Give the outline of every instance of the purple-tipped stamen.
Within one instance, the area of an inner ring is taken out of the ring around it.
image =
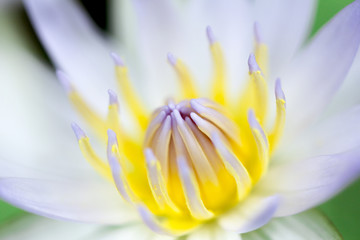
[[[137,210],[144,223],[151,229],[155,232],[160,234],[165,235],[173,236],[175,234],[171,232],[170,232],[161,226],[154,215],[153,214],[147,207],[141,204],[138,204],[137,206]]]
[[[265,133],[262,128],[260,124],[256,118],[254,111],[251,108],[248,112],[248,121],[251,128],[254,129],[258,130],[261,134],[265,142],[267,142],[267,139]]]
[[[107,152],[108,162],[111,169],[113,179],[116,186],[120,194],[127,202],[132,203],[132,193],[127,191],[130,189],[130,188],[124,176],[124,173],[122,168],[115,154],[113,153],[112,148],[114,144],[118,144],[117,143],[116,135],[110,128],[107,133],[108,133],[108,139]]]
[[[110,105],[114,105],[114,104],[118,105],[118,99],[117,95],[113,90],[109,89],[108,91],[109,97],[109,103]]]
[[[152,165],[153,164],[157,162],[155,161],[157,161],[155,156],[153,152],[150,148],[146,148],[145,151],[145,155],[146,161],[148,165]]]
[[[78,141],[81,139],[86,137],[86,135],[84,131],[74,122],[71,124],[72,129],[75,134]]]
[[[251,128],[258,129],[258,130],[262,128],[261,127],[259,123],[256,118],[254,111],[251,108],[248,112],[248,121],[251,127]]]
[[[67,93],[71,92],[73,90],[70,82],[69,77],[66,73],[60,70],[57,70],[56,73],[57,77],[64,89]]]
[[[215,43],[216,41],[216,39],[211,27],[209,26],[207,26],[206,31],[207,37],[209,41],[209,42],[211,45]]]
[[[190,102],[191,107],[197,112],[199,113],[203,113],[206,109],[206,107],[205,107],[201,104],[199,103],[197,99],[191,99]]]
[[[255,55],[252,53],[251,53],[248,60],[249,72],[252,73],[258,71],[260,71],[260,67],[258,65],[256,61]]]
[[[169,100],[168,98],[167,106],[168,106],[170,110],[174,110],[176,107],[175,101],[171,98]]]
[[[115,64],[115,65],[123,67],[124,66],[125,66],[123,59],[118,55],[116,53],[112,52],[111,54],[110,52],[110,55],[112,58]]]
[[[263,38],[260,25],[258,22],[255,22],[254,25],[254,33],[255,39],[257,43],[263,43]]]
[[[175,66],[177,62],[177,60],[175,56],[171,53],[168,53],[167,56],[168,61],[171,65]]]
[[[179,171],[182,172],[182,173],[187,175],[191,173],[190,172],[188,164],[185,157],[181,156],[177,158],[177,160]]]
[[[276,99],[281,99],[285,101],[286,100],[284,92],[283,92],[281,84],[281,81],[278,77],[275,82],[275,93]]]
[[[109,129],[107,130],[108,140],[108,146],[118,145],[116,133],[113,130]]]

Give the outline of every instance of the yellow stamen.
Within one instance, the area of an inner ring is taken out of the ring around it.
[[[108,140],[108,160],[111,167],[113,179],[116,186],[120,194],[124,199],[130,203],[133,203],[138,201],[137,196],[134,194],[126,176],[125,169],[126,168],[124,159],[120,157],[120,155],[118,147],[116,141],[116,137],[115,133],[110,130],[108,132],[109,139]]]
[[[251,170],[252,174],[252,178],[254,184],[255,183],[263,176],[266,171],[268,167],[269,161],[269,145],[268,138],[266,134],[261,127],[254,114],[252,110],[249,113],[249,120],[251,131],[255,141],[257,149],[257,157],[255,165],[254,163],[255,169]]]
[[[218,133],[214,133],[211,138],[215,146],[217,151],[223,162],[225,167],[234,178],[236,182],[237,188],[237,196],[239,200],[244,198],[247,194],[251,188],[252,183],[251,180],[250,176],[248,172],[241,162],[235,155],[235,154],[231,152],[231,150],[223,144]]]
[[[194,173],[192,169],[188,165],[186,160],[184,157],[180,157],[177,159],[178,165],[179,174],[181,181],[182,187],[184,192],[187,205],[192,216],[197,219],[208,219],[212,217],[213,213],[207,210],[202,200],[200,191],[199,186]]]
[[[249,63],[249,68],[250,80],[243,95],[241,96],[239,104],[239,113],[236,117],[239,124],[242,121],[244,124],[245,114],[248,109],[253,109],[256,114],[257,119],[259,120],[260,124],[264,123],[266,117],[268,105],[268,89],[267,84],[261,71],[257,63],[253,54],[251,54],[248,61]]]
[[[225,91],[226,93],[225,84],[226,77],[225,70],[225,63],[223,53],[221,46],[219,42],[215,41],[212,31],[210,27],[208,27],[207,30],[208,37],[210,42],[210,48],[212,56],[214,68],[214,73],[212,89],[212,96],[215,101],[223,105],[225,104]]]
[[[87,136],[83,135],[78,138],[78,141],[80,149],[85,159],[102,175],[108,179],[111,180],[111,172],[110,168],[95,152],[91,145]]]
[[[115,94],[110,89],[109,91],[110,99],[110,103],[108,109],[107,121],[109,128],[115,131],[117,135],[118,136],[122,136],[121,125],[120,127],[119,110],[119,105],[117,101],[116,100],[112,100],[112,98],[117,98]]]
[[[117,81],[119,88],[120,92],[121,92],[124,99],[130,110],[131,110],[139,124],[142,130],[145,130],[147,126],[148,122],[148,115],[146,111],[145,110],[144,106],[133,87],[129,79],[127,67],[120,65],[116,65],[116,71]]]
[[[73,89],[68,92],[68,96],[71,102],[76,109],[77,111],[83,118],[96,132],[101,138],[106,139],[106,123],[97,113],[93,111],[80,95],[76,90],[72,88]]]
[[[257,27],[255,27],[255,55],[251,54],[249,60],[249,81],[245,92],[233,106],[226,98],[226,72],[223,52],[220,45],[216,40],[210,27],[207,31],[214,68],[211,90],[208,94],[214,101],[204,98],[198,98],[198,93],[193,79],[188,69],[182,61],[169,54],[168,59],[175,70],[180,81],[182,101],[176,102],[171,97],[165,105],[155,110],[151,116],[147,114],[145,107],[130,82],[127,69],[120,58],[115,54],[111,54],[116,64],[116,74],[120,90],[125,101],[139,125],[138,134],[132,138],[120,123],[119,108],[116,94],[109,90],[110,101],[107,118],[103,119],[91,110],[77,92],[64,79],[63,84],[68,91],[71,100],[79,111],[97,131],[103,134],[107,131],[108,135],[107,163],[103,162],[91,147],[89,140],[79,127],[73,126],[83,155],[95,169],[107,178],[111,176],[120,194],[137,209],[144,222],[152,229],[160,233],[173,235],[184,234],[192,228],[221,214],[237,204],[248,195],[252,188],[267,171],[270,155],[276,146],[283,131],[285,119],[285,97],[278,80],[275,87],[277,114],[272,131],[266,133],[263,129],[266,119],[268,104],[268,87],[265,77],[268,72],[268,55],[267,46],[262,43]],[[234,110],[231,115],[228,110]]]
[[[267,106],[268,100],[267,102],[268,96],[268,91],[267,84],[261,72],[262,71],[256,71],[250,74],[251,78],[252,92],[253,92],[254,100],[254,104],[253,108],[256,113],[257,117],[262,125],[263,121],[264,122],[266,116],[267,110]]]
[[[255,53],[256,61],[258,62],[259,66],[261,69],[264,76],[268,76],[268,49],[266,44],[260,43],[257,42],[255,45]]]
[[[255,54],[256,60],[262,70],[262,73],[266,76],[268,76],[268,50],[267,45],[263,43],[263,40],[262,33],[259,28],[260,28],[259,24],[256,22],[254,25],[255,45]]]
[[[270,153],[273,152],[276,147],[283,132],[285,124],[286,114],[286,102],[284,94],[281,88],[280,80],[276,80],[276,91],[275,89],[276,96],[276,113],[277,111],[275,123],[272,130],[271,130],[269,135]]]
[[[162,173],[161,167],[159,162],[154,155],[151,150],[152,149],[146,149],[145,152],[147,164],[147,173],[150,187],[153,194],[155,200],[159,206],[161,210],[167,210],[167,208],[172,211],[177,213],[181,212],[180,211],[173,202],[170,197],[166,188],[166,183]]]
[[[182,93],[183,98],[188,99],[195,98],[197,97],[197,93],[194,81],[189,71],[185,65],[180,59],[176,59],[172,54],[168,54],[168,59],[169,61],[176,71],[177,74],[180,81]]]

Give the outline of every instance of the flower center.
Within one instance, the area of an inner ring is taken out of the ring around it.
[[[69,97],[79,112],[96,131],[101,138],[107,139],[107,162],[97,155],[91,146],[88,137],[75,123],[72,127],[79,141],[80,148],[84,156],[98,172],[113,182],[124,199],[136,208],[146,224],[157,232],[176,234],[187,230],[222,213],[244,199],[252,188],[266,171],[271,153],[275,147],[283,130],[285,118],[285,97],[278,79],[275,84],[276,106],[277,112],[273,127],[269,130],[262,128],[267,119],[268,95],[266,72],[261,72],[260,67],[266,71],[266,46],[260,41],[259,32],[256,36],[255,55],[251,54],[248,61],[250,77],[246,87],[239,99],[229,101],[225,91],[226,78],[224,57],[220,45],[216,40],[209,27],[207,33],[213,58],[214,68],[212,91],[206,98],[200,98],[190,73],[183,62],[169,54],[167,58],[178,74],[180,80],[181,100],[177,104],[171,99],[167,104],[157,109],[150,116],[134,90],[128,77],[127,70],[122,60],[116,54],[112,54],[116,67],[116,71],[122,96],[134,116],[140,133],[135,135],[130,133],[120,124],[118,110],[119,106],[117,96],[113,91],[109,90],[109,109],[106,119],[100,117],[91,109],[72,86],[64,73],[58,71],[58,76],[68,93]]]
[[[240,136],[238,126],[222,113],[226,112],[223,107],[207,99],[194,99],[181,101],[176,106],[173,102],[155,111],[155,116],[148,128],[145,139],[146,155],[150,185],[155,199],[159,206],[170,205],[175,205],[192,217],[201,220],[213,217],[214,213],[218,213],[244,197],[251,185],[251,180],[247,171],[241,162],[240,143]],[[159,184],[157,179],[161,179],[164,183]],[[159,185],[163,185],[165,189],[160,189]],[[168,198],[173,200],[167,203]],[[156,165],[156,169],[151,167]]]

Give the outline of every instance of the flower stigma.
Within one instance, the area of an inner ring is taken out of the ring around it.
[[[109,106],[106,118],[100,117],[83,99],[71,83],[69,76],[58,70],[57,75],[75,108],[102,140],[107,141],[107,161],[97,154],[91,145],[89,139],[81,128],[75,122],[72,127],[77,137],[82,154],[95,169],[103,176],[114,183],[122,198],[137,209],[144,222],[153,230],[161,234],[181,235],[205,222],[210,221],[238,204],[245,199],[253,187],[267,171],[271,155],[280,139],[285,123],[285,114],[286,102],[279,78],[275,82],[276,116],[271,127],[266,129],[268,118],[269,95],[267,76],[267,48],[262,39],[257,22],[254,26],[255,43],[254,52],[248,59],[249,75],[245,88],[236,100],[229,101],[226,92],[226,64],[221,46],[210,27],[206,29],[213,61],[213,74],[210,93],[204,97],[200,95],[189,70],[183,62],[172,54],[168,53],[168,61],[178,75],[180,87],[181,100],[168,99],[164,105],[156,109],[150,114],[137,94],[128,76],[128,70],[123,60],[115,53],[110,54],[114,61],[119,90],[124,101],[136,121],[140,134],[133,136],[120,122],[118,94],[109,89]]]

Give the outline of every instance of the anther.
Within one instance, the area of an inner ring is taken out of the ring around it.
[[[113,90],[109,89],[108,91],[109,97],[109,105],[117,105],[119,104],[117,95]]]
[[[216,39],[211,27],[209,26],[207,26],[206,30],[208,41],[209,39],[209,42],[211,45],[215,43],[216,41]]]
[[[115,65],[123,67],[124,66],[125,66],[123,59],[118,55],[114,52],[110,53],[110,55],[112,58],[115,64]]]
[[[167,56],[167,58],[169,62],[172,66],[175,66],[177,62],[177,60],[173,54],[172,53],[168,53]]]
[[[260,71],[260,67],[258,65],[256,61],[255,56],[253,53],[251,53],[248,59],[249,72],[252,73],[259,71]]]
[[[277,100],[282,100],[286,102],[285,95],[282,89],[281,82],[282,81],[278,78],[277,80],[276,78],[275,85],[275,95]]]
[[[71,125],[71,126],[75,134],[78,141],[81,139],[86,137],[86,135],[84,131],[74,122]]]

